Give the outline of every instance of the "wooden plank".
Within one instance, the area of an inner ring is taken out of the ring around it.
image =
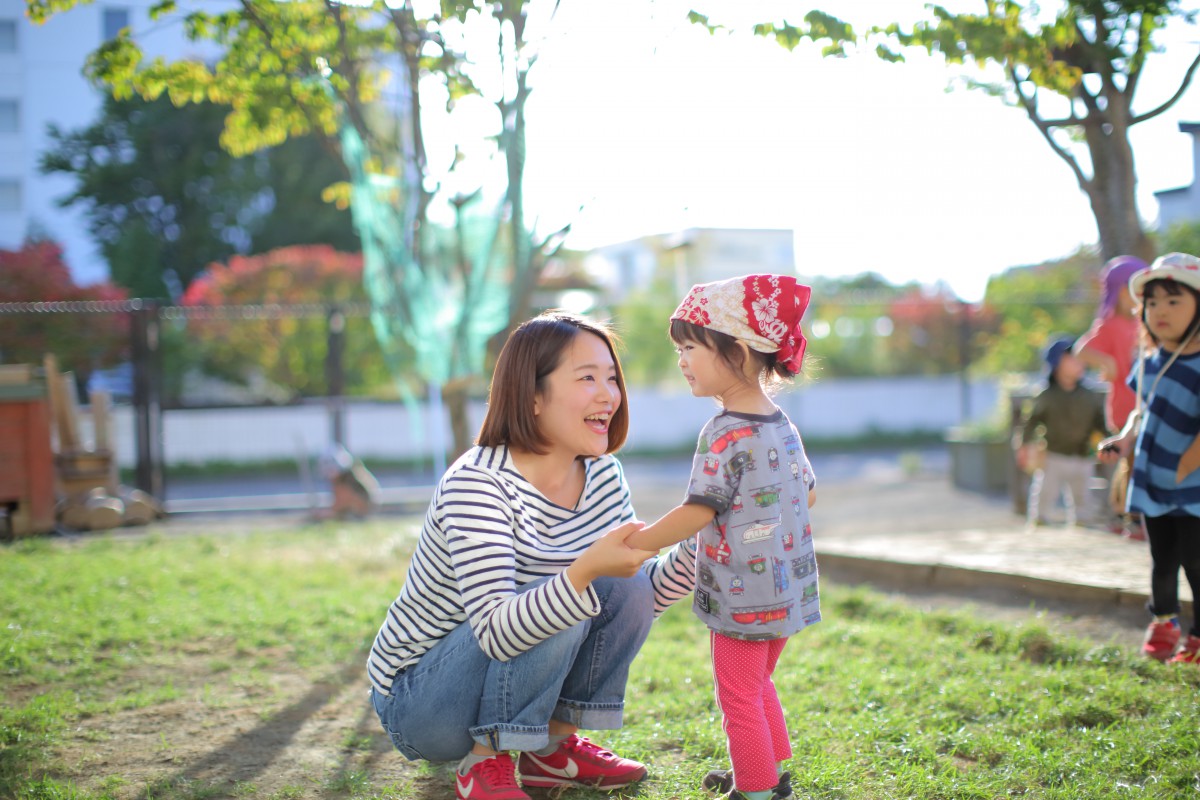
[[[60,449],[64,451],[80,448],[81,440],[79,429],[79,411],[77,399],[77,393],[73,372],[63,372],[60,376],[62,402],[60,424]]]
[[[34,365],[30,364],[2,364],[0,367],[0,385],[20,385],[29,384],[34,382]]]
[[[63,449],[59,427],[59,422],[61,418],[61,409],[63,404],[62,389],[56,356],[52,353],[46,353],[43,362],[47,392],[50,408],[50,416],[52,432],[52,445],[56,443],[59,450]]]
[[[102,391],[92,391],[90,395],[90,403],[93,422],[94,436],[94,449],[98,451],[106,451],[110,449],[111,439],[111,401],[109,392]]]

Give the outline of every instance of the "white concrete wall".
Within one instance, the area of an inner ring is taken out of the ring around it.
[[[775,398],[802,431],[808,438],[849,437],[875,432],[903,433],[941,430],[962,422],[960,384],[956,376],[830,380],[792,390]],[[329,411],[323,404],[282,407],[174,410],[164,413],[164,455],[168,464],[220,461],[241,462],[295,458],[300,452],[314,457],[324,452],[331,442]],[[347,447],[358,457],[389,459],[424,458],[431,452],[430,421],[424,406],[415,420],[401,403],[354,402],[346,405],[344,421]],[[626,452],[692,447],[702,424],[715,412],[711,401],[693,398],[685,391],[630,390],[632,421]],[[126,406],[114,409],[114,443],[120,465],[132,467],[135,462],[132,409]],[[995,380],[979,380],[970,385],[971,419],[985,418],[996,412],[1001,397]],[[481,401],[471,407],[472,431],[478,430],[486,408]],[[92,440],[87,419],[82,426],[85,440]]]

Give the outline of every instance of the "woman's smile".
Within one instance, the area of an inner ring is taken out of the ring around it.
[[[595,433],[607,436],[608,431],[610,412],[603,412],[605,413],[590,415],[585,418],[585,422]]]

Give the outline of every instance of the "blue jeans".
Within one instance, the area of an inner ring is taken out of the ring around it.
[[[653,617],[653,591],[648,577],[640,571],[634,578],[600,578],[593,582],[601,607],[599,615],[551,637],[505,663],[484,655],[468,623],[463,623],[422,656],[419,661],[397,675],[388,696],[371,687],[371,702],[397,750],[410,760],[451,761],[462,759],[477,742],[498,751],[540,749],[548,743],[548,722],[553,719],[586,729],[618,729],[622,725],[623,703],[629,667],[648,634]],[[526,591],[542,581],[536,581],[522,588]]]

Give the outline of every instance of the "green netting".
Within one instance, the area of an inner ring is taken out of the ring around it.
[[[403,397],[411,396],[405,378],[415,374],[428,383],[441,386],[453,379],[482,373],[488,340],[507,325],[509,309],[507,288],[499,278],[493,250],[501,219],[500,209],[468,227],[470,241],[461,243],[470,260],[466,271],[409,240],[417,194],[410,180],[368,172],[369,154],[355,127],[347,124],[340,130],[343,155],[351,176],[351,212],[362,243],[364,258],[364,284],[371,303],[373,326]]]

